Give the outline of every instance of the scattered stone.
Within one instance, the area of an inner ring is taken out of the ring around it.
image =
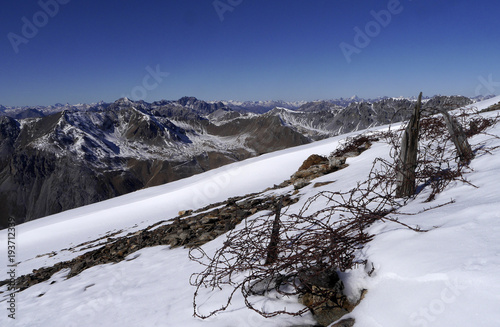
[[[85,291],[89,288],[93,286],[95,286],[94,282],[93,284],[88,285],[84,288],[84,292]]]
[[[296,180],[293,185],[296,190],[300,189],[310,184],[306,179],[302,178]]]
[[[130,257],[125,259],[127,261],[131,261],[137,259],[140,255],[141,254],[136,254]],[[134,245],[133,245],[131,249],[132,250],[138,246]]]
[[[261,194],[256,193],[232,198],[228,201],[210,205],[195,212],[191,212],[183,217],[178,216],[168,221],[158,222],[142,230],[134,232],[124,236],[113,238],[108,235],[95,240],[78,245],[78,247],[85,246],[89,248],[95,248],[69,261],[60,262],[50,267],[44,267],[33,270],[31,274],[20,276],[16,281],[19,291],[25,290],[31,286],[50,279],[55,272],[69,268],[67,278],[71,278],[86,269],[100,264],[115,263],[124,260],[130,261],[135,259],[140,255],[131,256],[129,255],[145,247],[160,245],[169,245],[173,247],[183,246],[188,247],[200,246],[235,228],[242,220],[260,211],[273,211],[276,199],[272,196],[268,197],[257,197]],[[288,206],[297,202],[299,198],[292,198],[289,194],[283,197],[283,205]],[[0,286],[8,284],[9,280],[0,281]],[[105,241],[109,243],[100,243],[98,247],[92,244]]]
[[[311,166],[316,165],[323,163],[324,163],[329,160],[326,157],[315,154],[313,154],[308,157],[299,168],[299,171],[305,170],[310,168]]]
[[[316,178],[324,175],[329,173],[333,171],[328,163],[329,162],[326,162],[319,165],[315,165],[311,166],[307,169],[298,171],[292,175],[290,180],[293,185],[302,180],[305,182],[308,182]]]
[[[487,108],[480,111],[479,113],[482,113],[487,112],[500,110],[500,102],[499,102],[495,104],[490,106]]]
[[[288,186],[292,183],[291,182],[290,180],[285,180],[285,181],[279,184],[278,184],[276,188],[283,188]]]
[[[342,320],[341,321],[330,326],[333,327],[353,327],[356,319],[350,318]]]
[[[333,322],[338,320],[351,311],[355,307],[349,301],[343,292],[344,287],[342,282],[335,271],[325,272],[318,273],[314,271],[304,271],[300,277],[307,286],[307,290],[300,298],[300,302],[309,308],[319,325],[324,326],[328,326]]]
[[[189,232],[184,232],[180,233],[178,237],[181,241],[181,243],[184,243],[190,236]]]
[[[332,183],[334,183],[334,181],[327,181],[323,182],[317,182],[312,186],[315,188],[331,184]]]
[[[346,156],[329,156],[328,158],[329,164],[331,169],[337,169],[335,170],[341,169],[347,166],[348,165],[345,165],[346,160]]]
[[[211,224],[216,222],[219,221],[220,218],[216,216],[214,216],[208,215],[210,216],[206,216],[201,219],[201,224]]]
[[[211,240],[212,239],[212,235],[209,233],[205,233],[201,235],[198,239],[200,242],[205,243]]]
[[[179,211],[178,216],[181,217],[187,216],[191,214],[194,211],[190,210],[181,210],[183,211]]]

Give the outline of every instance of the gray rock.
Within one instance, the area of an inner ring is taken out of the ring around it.
[[[353,327],[355,323],[355,319],[351,318],[347,318],[349,319],[344,319],[330,326],[331,327]]]
[[[328,156],[329,164],[331,169],[339,169],[344,165],[346,161],[346,157],[345,156],[339,157],[334,156],[330,156],[329,158]]]
[[[301,178],[294,181],[293,185],[295,189],[300,189],[310,184],[306,179]]]

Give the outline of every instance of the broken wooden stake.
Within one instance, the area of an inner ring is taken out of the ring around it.
[[[267,256],[265,264],[267,265],[272,264],[277,260],[278,256],[278,252],[277,252],[279,240],[280,222],[280,217],[282,205],[282,197],[278,201],[276,208],[276,214],[274,219],[270,242],[267,248]]]
[[[466,165],[472,160],[474,156],[466,135],[462,127],[456,119],[456,118],[450,115],[444,108],[441,112],[444,118],[447,128],[452,140],[456,147],[458,156],[461,164]]]
[[[415,181],[415,174],[417,163],[418,143],[418,139],[420,123],[420,114],[422,93],[421,91],[414,109],[414,112],[403,134],[401,144],[401,150],[398,164],[397,165],[397,178],[396,197],[406,197],[414,195],[416,190]]]

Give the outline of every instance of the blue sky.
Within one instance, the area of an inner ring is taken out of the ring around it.
[[[357,95],[362,97],[393,96],[413,96],[423,91],[424,95],[445,94],[462,94],[468,96],[491,93],[500,94],[500,3],[496,0],[485,1],[387,0],[366,1],[356,0],[219,0],[131,1],[57,0],[21,0],[4,3],[0,15],[0,105],[24,105],[113,101],[123,96],[151,101],[192,96],[206,100],[304,100],[327,99]]]

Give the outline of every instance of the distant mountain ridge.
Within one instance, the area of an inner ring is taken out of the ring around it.
[[[19,223],[110,198],[151,186],[167,183],[231,163],[270,152],[349,132],[408,119],[414,100],[388,98],[372,103],[352,97],[346,107],[332,102],[317,102],[305,104],[294,110],[277,106],[261,115],[247,110],[234,110],[223,102],[206,102],[189,96],[174,101],[163,100],[150,103],[123,98],[111,103],[99,103],[91,105],[57,105],[48,107],[12,108],[2,109],[4,116],[0,115],[0,227],[6,227],[9,216],[15,217]],[[452,109],[472,103],[470,98],[437,96],[427,100],[425,108],[442,107]]]
[[[416,101],[416,97],[389,97],[385,96],[372,99],[366,99],[355,96],[348,98],[308,101],[285,101],[279,100],[257,101],[235,101],[231,100],[209,101],[201,101],[194,97],[184,97],[178,100],[160,100],[152,102],[151,105],[171,104],[176,103],[182,106],[197,103],[206,108],[214,106],[218,109],[223,107],[240,112],[251,112],[261,114],[269,111],[277,107],[287,108],[287,109],[303,111],[321,111],[337,107],[348,107],[351,103],[362,102],[373,103],[388,99]],[[101,101],[97,103],[71,105],[58,103],[50,106],[19,106],[9,107],[0,105],[0,115],[15,118],[41,117],[65,110],[75,111],[100,110],[104,109],[113,104]],[[476,102],[485,100],[494,97],[492,94],[487,96],[478,96],[470,98],[472,102]],[[423,97],[424,101],[431,99],[433,97]],[[143,100],[133,102],[140,103],[145,103]],[[127,100],[132,102],[130,99],[122,98]]]
[[[273,109],[277,107],[285,107],[289,109],[297,109],[308,102],[304,101],[283,101],[279,100],[259,101],[234,101],[230,100],[228,101],[220,101],[229,108],[230,108],[236,111],[247,112],[252,112],[261,114]]]

